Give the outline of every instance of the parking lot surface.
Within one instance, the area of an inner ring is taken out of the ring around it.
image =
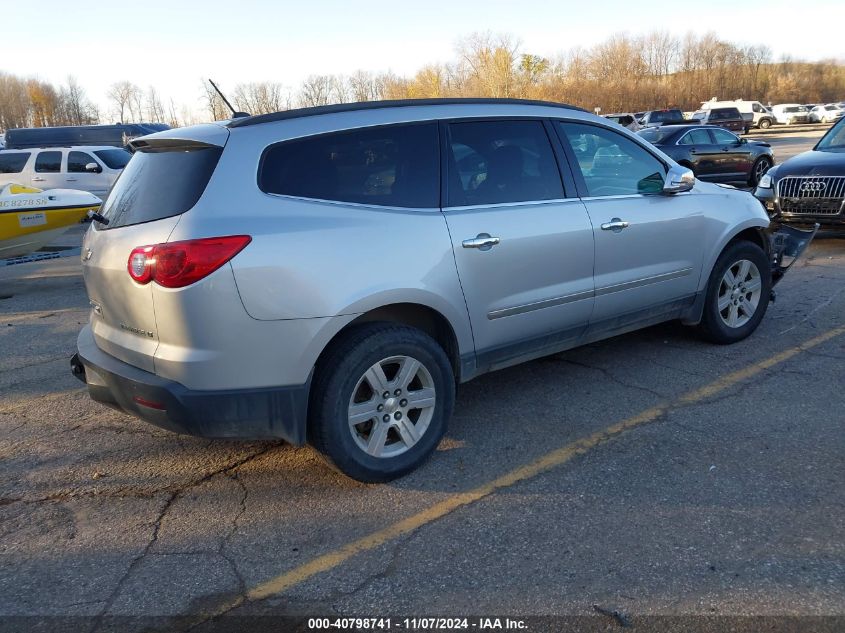
[[[706,616],[799,616],[795,630],[837,630],[845,621],[845,234],[821,235],[783,281],[758,332],[737,345],[722,347],[702,343],[679,324],[664,324],[481,377],[460,387],[451,428],[433,459],[418,471],[389,485],[361,485],[326,468],[313,450],[272,442],[223,442],[178,436],[92,403],[67,363],[89,308],[75,258],[0,270],[0,406],[0,630],[206,630],[250,616],[582,616],[611,630],[649,616],[683,616],[702,630]],[[797,146],[788,134],[784,152]]]

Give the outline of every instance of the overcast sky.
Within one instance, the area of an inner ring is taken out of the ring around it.
[[[104,107],[108,85],[125,78],[144,88],[154,84],[163,96],[197,109],[201,78],[212,77],[225,91],[240,82],[272,80],[294,87],[309,74],[347,74],[359,69],[411,74],[425,63],[451,61],[457,40],[476,31],[506,32],[521,40],[522,50],[547,57],[576,46],[589,47],[620,31],[636,35],[663,28],[677,34],[712,31],[735,44],[768,44],[777,59],[782,53],[812,61],[834,57],[845,60],[845,40],[842,36],[845,8],[842,0],[744,2],[739,0],[678,1],[610,0],[569,2],[481,0],[430,0],[423,2],[364,0],[259,1],[255,0],[157,0],[81,3],[64,0],[42,0],[38,3],[4,0],[0,70],[61,83],[72,73],[94,101]]]

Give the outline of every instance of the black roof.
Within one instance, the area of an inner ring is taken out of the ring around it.
[[[231,128],[242,127],[290,119],[336,113],[385,108],[420,106],[459,105],[463,104],[476,105],[528,105],[560,108],[585,112],[582,108],[565,104],[538,100],[481,98],[432,98],[424,99],[387,100],[339,104],[302,108],[235,119],[227,125]]]

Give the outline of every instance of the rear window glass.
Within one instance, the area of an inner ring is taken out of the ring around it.
[[[0,152],[0,173],[20,173],[23,169],[28,159],[31,154],[27,152],[17,153],[10,153]]]
[[[61,165],[62,153],[58,151],[45,151],[38,154],[35,164],[35,171],[41,173],[56,173],[60,172]]]
[[[737,108],[724,108],[722,109],[715,109],[711,111],[710,119],[723,119],[742,118]]]
[[[648,119],[652,122],[661,122],[683,120],[683,114],[678,110],[665,110],[663,111],[653,111]]]
[[[206,187],[221,155],[223,148],[201,146],[186,148],[159,150],[146,148],[135,153],[115,183],[100,212],[109,220],[109,224],[101,228],[108,229],[147,222],[182,214],[196,204]]]
[[[111,169],[123,169],[129,161],[132,155],[127,150],[115,148],[117,149],[99,150],[94,152],[96,155],[105,165]]]
[[[439,158],[437,126],[433,123],[410,125],[395,125],[322,135],[279,143],[266,150],[259,169],[259,188],[267,193],[334,201],[412,208],[433,208],[439,206]]]
[[[655,144],[659,144],[673,132],[671,131],[667,131],[661,128],[647,128],[636,133],[649,142]]]

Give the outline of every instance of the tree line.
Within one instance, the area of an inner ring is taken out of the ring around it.
[[[786,57],[774,61],[771,49],[764,45],[739,45],[722,40],[715,33],[674,35],[664,30],[639,36],[616,34],[590,48],[574,48],[550,58],[532,54],[512,35],[476,33],[458,42],[452,61],[424,65],[413,76],[405,77],[389,72],[358,71],[350,75],[310,75],[297,87],[274,81],[236,84],[227,96],[236,109],[254,114],[333,103],[390,99],[445,97],[486,97],[539,99],[570,103],[590,110],[599,106],[604,113],[670,107],[693,110],[712,97],[756,99],[765,102],[823,103],[845,99],[845,64],[840,60],[806,62]],[[165,122],[175,126],[227,118],[231,112],[207,82],[200,83],[198,108],[161,97],[153,85],[144,89],[127,80],[114,82],[107,93],[108,108],[104,111],[91,101],[72,76],[62,86],[0,72],[0,128],[98,123],[150,121]]]

